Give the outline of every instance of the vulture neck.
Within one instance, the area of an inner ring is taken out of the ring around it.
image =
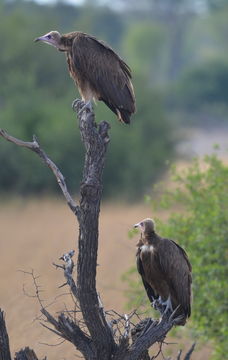
[[[144,233],[143,242],[146,245],[155,245],[159,240],[159,236],[154,232],[156,231],[149,231],[151,232]]]
[[[60,51],[66,52],[71,51],[72,45],[74,39],[75,38],[71,36],[69,37],[65,35],[64,35],[62,36],[61,36],[58,48],[59,52]]]

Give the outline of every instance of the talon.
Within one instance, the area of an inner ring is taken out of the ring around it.
[[[173,310],[171,300],[170,295],[167,300],[162,302],[162,306],[166,308],[163,310],[164,314],[168,313],[169,310],[172,314]]]
[[[78,113],[79,117],[83,112],[84,110],[85,112],[85,110],[89,112],[93,112],[93,108],[92,101],[89,100],[88,102],[84,103],[84,107],[83,105],[82,107]]]
[[[157,310],[158,304],[158,300],[154,300],[151,304],[154,309]]]
[[[151,305],[152,305],[153,308],[157,311],[159,311],[162,316],[163,310],[163,308],[161,302],[160,303],[159,299],[157,299],[153,301]]]
[[[79,109],[78,109],[80,106],[82,102],[83,104],[82,100],[78,99],[75,99],[72,103],[72,107],[73,111],[77,112]]]

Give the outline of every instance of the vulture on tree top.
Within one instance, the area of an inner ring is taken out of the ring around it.
[[[113,49],[103,42],[90,35],[80,32],[72,32],[61,36],[59,32],[52,31],[44,35],[35,39],[35,41],[41,41],[56,47],[58,50],[66,53],[67,61],[70,74],[78,88],[81,95],[82,99],[91,110],[92,104],[92,100],[101,100],[115,113],[120,121],[129,124],[131,115],[135,112],[135,101],[134,90],[131,81],[131,71],[127,64],[115,53]]]
[[[192,280],[191,273],[191,266],[186,253],[179,245],[172,240],[160,237],[155,231],[155,225],[152,219],[147,218],[134,225],[135,228],[139,228],[141,232],[141,237],[137,245],[137,251],[136,256],[138,272],[141,276],[147,294],[150,301],[154,306],[158,305],[160,309],[165,307],[164,312],[170,311],[171,312],[175,311],[176,324],[181,325],[185,325],[187,317],[190,317],[191,311],[191,284]]]

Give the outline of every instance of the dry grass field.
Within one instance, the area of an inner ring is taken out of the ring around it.
[[[72,345],[67,343],[57,346],[48,346],[41,343],[47,343],[51,345],[57,344],[60,340],[41,326],[36,318],[39,314],[40,307],[35,298],[26,296],[25,293],[32,295],[34,291],[31,278],[18,270],[30,271],[34,269],[35,273],[40,276],[39,283],[42,287],[42,298],[48,303],[56,298],[55,304],[50,307],[53,312],[64,308],[65,304],[69,304],[69,296],[60,295],[67,292],[67,288],[58,288],[64,281],[61,271],[54,268],[51,262],[58,262],[58,258],[65,252],[75,247],[78,231],[78,227],[74,217],[64,202],[51,199],[29,200],[20,199],[7,202],[3,201],[0,210],[0,252],[1,256],[0,269],[0,307],[5,311],[12,352],[18,351],[22,347],[29,346],[35,350],[39,358],[47,356],[49,360],[65,359],[70,360],[76,359],[76,353]],[[100,225],[100,239],[99,248],[97,286],[106,309],[115,309],[122,314],[126,301],[123,289],[127,286],[121,280],[121,275],[135,263],[135,244],[137,239],[129,239],[127,233],[133,224],[143,218],[152,215],[149,206],[143,205],[105,204],[101,208]],[[192,360],[209,360],[210,348],[197,348]],[[169,345],[170,350],[174,348],[176,354],[178,348],[183,347],[187,348],[192,344],[190,340],[186,341],[181,338],[178,345]]]

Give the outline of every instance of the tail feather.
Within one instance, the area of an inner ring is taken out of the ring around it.
[[[124,122],[126,124],[130,124],[130,120],[131,114],[129,111],[121,109],[120,111],[118,108],[119,115],[120,113],[119,119],[120,117],[120,121]]]
[[[117,115],[119,120],[124,123],[126,124],[130,124],[130,118],[132,114],[131,112],[122,108],[117,108],[112,104],[102,98],[101,100]]]

